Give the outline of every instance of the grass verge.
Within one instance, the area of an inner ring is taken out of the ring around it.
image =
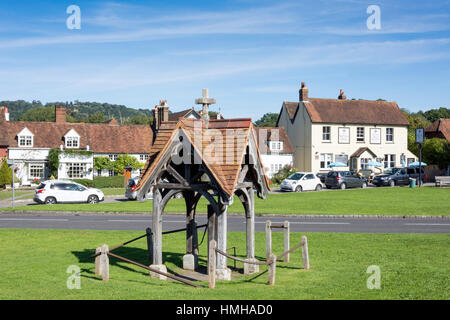
[[[110,247],[142,234],[144,232],[22,229],[0,229],[0,255],[2,259],[0,266],[0,299],[175,299],[179,300],[206,299],[246,299],[250,300],[271,299],[450,299],[450,271],[447,264],[450,259],[450,245],[448,235],[402,234],[377,234],[307,233],[310,253],[311,271],[303,270],[301,264],[301,251],[296,251],[292,254],[290,263],[277,263],[276,286],[266,286],[267,273],[262,265],[260,273],[247,276],[237,273],[233,281],[218,281],[215,290],[207,289],[207,283],[200,282],[205,288],[197,289],[172,281],[162,281],[150,278],[147,271],[110,257],[110,281],[102,282],[100,276],[94,275],[94,260],[87,259],[95,247],[107,243]],[[166,235],[163,241],[163,259],[169,270],[179,273],[185,248],[185,233]],[[119,254],[147,265],[146,254],[146,240],[142,239],[116,251]],[[366,285],[369,275],[366,271],[370,265],[379,265],[381,272],[381,290],[369,290]],[[68,290],[66,285],[69,275],[66,271],[71,264],[81,268],[81,289]],[[237,246],[237,256],[245,256],[245,233],[231,232],[228,238],[228,247]],[[264,233],[256,233],[256,257],[261,260],[265,257]],[[273,232],[274,253],[282,253],[282,232]],[[200,265],[205,266],[206,242],[200,248]],[[301,233],[291,233],[292,246],[300,240]],[[242,268],[242,264],[238,263],[236,268]]]

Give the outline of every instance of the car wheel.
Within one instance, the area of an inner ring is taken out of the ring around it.
[[[45,200],[45,204],[52,205],[57,203],[56,198],[52,197],[47,197]]]
[[[340,185],[340,189],[342,190],[346,189],[346,185],[347,184],[343,183]]]
[[[302,186],[297,186],[295,189],[296,192],[302,192],[303,191]]]
[[[317,191],[321,191],[322,189],[322,185],[318,184],[315,189]]]
[[[95,195],[90,195],[88,198],[87,202],[90,203],[97,203],[99,202],[99,198]]]
[[[361,188],[367,188],[367,183],[363,182]]]
[[[393,180],[392,180],[389,182],[389,186],[392,187],[396,186],[395,185],[395,181]]]

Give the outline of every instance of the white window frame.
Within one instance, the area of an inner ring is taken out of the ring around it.
[[[331,153],[324,153],[320,154],[320,168],[323,169],[327,169],[329,168],[328,165],[333,162],[333,154]]]
[[[66,172],[67,176],[71,179],[82,179],[86,177],[87,167],[87,163],[66,163]]]
[[[271,141],[270,144],[270,150],[276,152],[282,151],[283,147],[283,143],[280,141]]]
[[[110,161],[116,161],[118,156],[117,154],[109,154]]]
[[[367,166],[367,162],[368,163],[372,161],[372,158],[360,158],[360,165],[361,169],[369,169],[369,166]]]
[[[79,148],[80,146],[80,138],[75,136],[67,136],[69,137],[65,137],[65,147],[68,148]]]
[[[322,141],[325,142],[331,142],[331,126],[323,126],[322,129]],[[326,138],[327,136],[328,138],[328,139]]]
[[[34,137],[29,135],[22,135],[18,136],[18,143],[19,147],[33,147],[34,143]]]
[[[147,161],[148,159],[148,154],[140,154],[139,157],[140,161]]]
[[[391,168],[395,167],[396,161],[396,155],[394,154],[385,154],[384,157],[384,168]]]
[[[394,128],[386,128],[386,142],[389,143],[394,143]]]
[[[363,127],[357,127],[356,130],[357,132],[356,137],[356,141],[359,142],[365,142],[365,128]]]
[[[29,178],[30,180],[37,179],[42,179],[44,176],[44,164],[39,164],[33,163],[35,164],[29,164]],[[35,174],[37,170],[41,174]]]

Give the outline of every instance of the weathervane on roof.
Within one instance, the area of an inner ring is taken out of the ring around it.
[[[203,88],[202,91],[202,98],[199,98],[195,100],[195,104],[202,104],[202,119],[206,121],[207,122],[209,122],[209,112],[208,114],[209,105],[214,104],[216,103],[216,99],[212,98],[209,98],[209,91],[207,88]]]

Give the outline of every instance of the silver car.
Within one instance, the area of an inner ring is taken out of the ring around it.
[[[125,193],[125,196],[130,200],[135,200],[137,199],[137,195],[136,186],[137,186],[139,181],[139,177],[129,178]],[[146,196],[145,198],[149,200],[153,199],[153,192],[149,192]]]

